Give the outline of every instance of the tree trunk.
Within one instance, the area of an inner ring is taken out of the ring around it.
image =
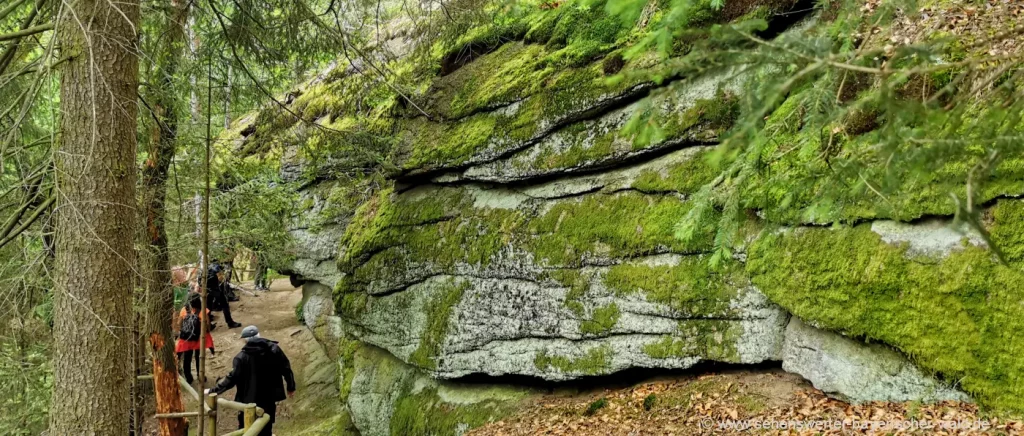
[[[145,270],[147,274],[147,322],[144,329],[152,354],[153,371],[157,413],[172,413],[184,411],[177,379],[177,370],[171,326],[174,318],[174,300],[165,221],[166,182],[170,165],[176,150],[178,122],[176,103],[178,97],[173,94],[173,81],[183,56],[186,42],[185,26],[188,13],[186,0],[171,0],[169,8],[165,11],[163,44],[157,49],[154,83],[161,84],[154,88],[151,99],[157,131],[150,142],[148,157],[143,166],[143,197],[148,247]],[[160,419],[160,435],[165,436],[184,435],[187,429],[184,419]]]
[[[133,241],[135,220],[136,147],[138,67],[137,42],[140,8],[139,0],[65,0],[55,23],[62,56],[71,56],[62,68],[60,96],[60,143],[56,155],[57,208],[53,350],[54,382],[50,420],[50,435],[124,435],[129,429],[132,364],[132,293],[135,282]]]

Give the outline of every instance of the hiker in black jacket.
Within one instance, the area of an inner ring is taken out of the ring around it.
[[[232,370],[225,378],[221,379],[213,389],[206,391],[220,394],[236,386],[235,401],[242,403],[254,403],[270,415],[270,421],[258,435],[263,436],[271,436],[276,412],[276,403],[285,399],[292,396],[297,388],[288,359],[276,342],[261,337],[257,327],[251,325],[244,328],[240,337],[247,341],[240,352],[234,357]],[[240,429],[244,426],[244,416],[240,411],[238,417]],[[286,387],[282,387],[282,377]]]
[[[231,314],[231,310],[227,296],[227,285],[224,279],[225,277],[223,267],[216,263],[212,263],[208,271],[206,285],[208,302],[211,310],[220,310],[223,314],[228,328],[233,329],[241,326],[241,324],[234,321]]]

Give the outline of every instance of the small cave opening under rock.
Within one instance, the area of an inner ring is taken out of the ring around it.
[[[509,375],[493,376],[485,374],[472,374],[447,381],[469,385],[507,385],[542,391],[554,392],[558,391],[583,393],[595,391],[622,389],[657,381],[696,379],[703,376],[726,374],[737,376],[763,374],[789,374],[782,370],[782,361],[767,361],[755,364],[737,364],[712,361],[702,361],[688,368],[682,369],[650,368],[631,368],[605,375],[587,376],[565,381],[551,381],[537,377],[521,375]],[[806,383],[803,378],[795,374],[790,374],[794,379]]]

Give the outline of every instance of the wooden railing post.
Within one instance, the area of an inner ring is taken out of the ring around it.
[[[256,405],[251,403],[252,404],[248,404],[244,411],[244,429],[249,429],[253,424],[256,419]]]
[[[205,398],[206,406],[206,434],[212,436],[216,436],[217,432],[217,393],[211,393]]]

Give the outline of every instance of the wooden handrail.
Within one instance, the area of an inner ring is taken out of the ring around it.
[[[271,416],[266,414],[259,418],[255,420],[252,426],[246,429],[240,429],[226,434],[221,436],[254,436],[258,435],[269,422]]]
[[[158,413],[153,416],[158,419],[177,418],[192,418],[198,416],[198,412],[191,411],[193,412],[185,412],[163,413]]]
[[[199,393],[193,389],[191,385],[185,380],[183,376],[179,375],[178,380],[180,388],[198,401],[200,397]]]
[[[228,433],[222,436],[255,436],[269,423],[270,417],[265,411],[254,403],[242,403],[221,398],[216,394],[210,393],[204,399],[204,413],[208,421],[207,425],[215,432],[216,418],[218,407],[245,412],[244,420],[245,428]],[[177,412],[175,413],[154,414],[155,419],[184,418],[192,418],[200,416],[199,412]],[[178,380],[180,388],[196,400],[200,400],[200,394],[185,380],[183,376],[179,375]],[[138,376],[138,380],[149,380],[153,378],[152,374]]]

